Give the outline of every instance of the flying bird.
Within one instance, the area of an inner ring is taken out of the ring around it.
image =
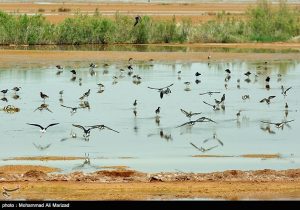
[[[286,89],[285,90],[282,84],[281,88],[282,92],[282,95],[287,96],[287,91],[288,91],[293,87],[290,87]]]
[[[102,130],[106,128],[107,129],[113,131],[117,133],[121,133],[120,132],[109,127],[102,124],[100,125],[88,126],[86,127],[95,128],[99,128],[97,129]]]
[[[48,128],[55,125],[60,124],[58,123],[54,123],[50,124],[46,127],[44,127],[38,124],[34,124],[28,123],[26,124],[39,127],[42,129],[40,131],[43,133],[45,133]]]
[[[277,96],[270,96],[267,98],[263,98],[265,99],[260,100],[260,103],[267,102],[265,103],[270,104],[271,100],[272,99],[276,97]]]
[[[203,113],[202,112],[196,113],[191,112],[193,111],[189,111],[189,112],[182,109],[180,109],[183,114],[186,114],[184,115],[190,119],[191,119],[191,117],[195,115],[199,115]]]

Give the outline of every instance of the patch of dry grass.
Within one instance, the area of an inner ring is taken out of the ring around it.
[[[57,156],[30,156],[28,157],[16,157],[4,159],[4,161],[13,160],[30,160],[47,161],[64,160],[74,160],[85,159],[85,157],[79,157]]]
[[[62,171],[58,168],[55,168],[43,166],[35,165],[3,165],[5,166],[0,166],[0,173],[5,174],[22,174],[27,172],[31,170],[41,171],[45,173],[57,172]]]

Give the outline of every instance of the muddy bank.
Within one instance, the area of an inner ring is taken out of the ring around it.
[[[231,200],[244,199],[300,199],[300,169],[294,169],[278,171],[265,169],[266,170],[249,171],[231,170],[222,172],[206,173],[160,173],[148,174],[132,170],[120,169],[116,170],[103,170],[90,173],[75,172],[70,174],[62,175],[49,174],[36,170],[30,170],[23,174],[13,176],[5,174],[0,174],[0,182],[3,187],[12,189],[17,187],[21,188],[18,191],[10,193],[8,199],[27,199],[42,200],[46,199],[63,200],[138,200],[161,199],[193,199],[198,198],[227,199]]]
[[[100,51],[54,51],[34,50],[30,51],[22,50],[1,50],[0,67],[5,67],[14,66],[22,64],[22,66],[39,65],[41,64],[54,66],[60,64],[64,64],[72,62],[82,61],[84,60],[88,62],[109,62],[128,61],[129,58],[132,58],[136,61],[148,61],[152,58],[154,62],[161,61],[183,61],[187,62],[196,61],[208,61],[208,56],[211,55],[209,62],[220,61],[238,60],[253,61],[253,60],[260,61],[285,60],[289,59],[294,60],[300,60],[299,53],[233,53],[229,52],[225,53],[221,52],[144,52]]]

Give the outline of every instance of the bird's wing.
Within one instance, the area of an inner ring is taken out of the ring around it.
[[[29,125],[40,127],[42,129],[44,129],[44,127],[40,126],[42,125],[36,124],[26,123]]]
[[[63,107],[72,109],[72,107],[66,106],[62,104],[60,105]]]
[[[184,126],[188,124],[190,124],[195,121],[190,121],[185,123],[184,123],[176,127],[176,128]]]
[[[217,145],[206,149],[204,150],[208,151],[213,149],[219,146]]]
[[[46,110],[52,113],[54,113],[48,108],[46,108]]]
[[[199,115],[203,113],[201,112],[199,113],[193,113],[190,115],[194,116],[192,115]]]
[[[117,133],[121,133],[120,132],[109,127],[105,126],[104,127],[106,128]]]
[[[60,123],[51,123],[53,124],[49,124],[45,129],[47,129],[47,128],[58,124]]]
[[[152,89],[161,90],[161,88],[156,88],[147,86],[149,87],[146,88]]]
[[[84,131],[85,129],[83,126],[75,124],[72,124],[72,126],[83,129]]]
[[[265,98],[261,100],[260,99],[260,103],[262,103],[266,101],[266,98]]]
[[[210,92],[207,92],[203,93],[198,94],[200,95],[204,95],[209,93]]]
[[[288,121],[284,121],[285,125],[286,124],[290,122],[293,122],[295,120],[290,120]]]
[[[270,96],[267,98],[272,99],[276,97],[277,96]]]
[[[180,109],[182,113],[185,113],[183,114],[188,115],[188,112],[182,109]]]
[[[288,88],[284,91],[285,93],[293,87],[290,87]]]
[[[217,142],[218,141],[221,146],[224,146],[224,144],[220,139],[216,138]]]
[[[214,106],[204,101],[202,102],[208,105],[213,107]]]
[[[201,149],[191,142],[189,143],[198,150],[201,151]]]

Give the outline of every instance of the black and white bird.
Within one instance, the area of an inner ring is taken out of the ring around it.
[[[97,128],[95,127],[91,127],[87,126],[85,127],[81,125],[76,124],[72,124],[72,126],[82,129],[84,133],[83,136],[85,138],[89,138],[91,130]],[[86,128],[87,127],[89,128]]]
[[[5,95],[8,91],[8,89],[5,89],[3,90],[0,91],[3,93],[4,97]]]
[[[284,85],[281,86],[282,94],[283,96],[287,96],[287,91],[288,91],[293,87],[290,87],[286,89],[282,86]]]
[[[261,100],[260,99],[260,103],[267,102],[265,103],[270,104],[271,100],[272,99],[276,97],[277,96],[270,96],[268,97]]]
[[[148,87],[149,89],[153,89],[158,90],[158,92],[160,93],[160,97],[162,100],[163,96],[163,95],[171,93],[171,91],[169,87],[173,86],[175,84],[173,83],[167,86],[162,88],[158,88]]]
[[[248,71],[245,73],[243,74],[246,75],[248,78],[251,74],[252,73]]]
[[[41,92],[40,93],[40,97],[45,101],[46,98],[49,98],[49,96]]]
[[[16,87],[18,86],[15,87],[11,90],[15,91],[15,94],[22,89],[20,88],[22,87]]]
[[[121,133],[120,132],[109,127],[102,124],[98,124],[100,125],[86,126],[92,128],[96,128],[100,130],[107,129],[113,131],[117,133]]]
[[[286,126],[289,122],[293,122],[295,120],[287,120],[289,121],[285,120],[284,121],[276,123],[264,121],[260,121],[263,123],[269,124],[272,125],[272,124],[276,126],[276,128],[282,128],[282,130],[285,124]]]
[[[230,68],[229,70],[228,67],[225,71],[226,73],[231,74]]]
[[[50,144],[49,144],[45,146],[40,145],[36,145],[34,142],[33,144],[38,150],[42,151],[47,149],[52,145]]]
[[[49,126],[44,127],[38,124],[26,123],[29,125],[35,126],[40,128],[42,130],[39,130],[43,133],[45,133],[48,128],[52,126],[58,125],[60,123],[54,123],[47,125]]]
[[[135,21],[134,26],[135,26],[141,21],[141,17],[139,15],[135,17]]]
[[[159,107],[155,110],[155,114],[158,116],[160,113],[160,107]]]

